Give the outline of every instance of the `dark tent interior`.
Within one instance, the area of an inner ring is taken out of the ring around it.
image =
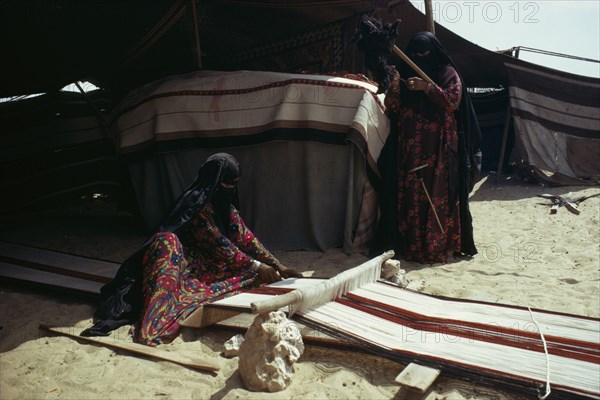
[[[239,0],[209,1],[157,0],[141,3],[135,0],[112,1],[38,0],[4,0],[1,4],[2,51],[4,62],[0,85],[0,97],[53,92],[72,82],[88,80],[107,90],[123,92],[164,76],[188,72],[197,68],[196,48],[200,48],[202,69],[220,70],[268,68],[275,71],[314,68],[360,68],[360,56],[350,41],[361,13],[374,13],[384,21],[401,20],[397,44],[402,49],[412,33],[426,29],[425,17],[406,0],[386,1],[331,0],[327,1],[251,1]],[[469,85],[475,87],[495,87],[506,84],[506,75],[502,63],[505,57],[476,46],[438,25],[436,33],[460,66]],[[343,29],[341,62],[336,65],[316,65],[307,40],[298,39],[299,34],[327,35],[318,28]],[[292,48],[298,51],[293,60],[286,60],[286,56]],[[196,47],[196,37],[201,43]]]
[[[1,136],[5,144],[0,161],[3,171],[0,185],[7,194],[0,203],[4,215],[36,206],[49,206],[84,196],[106,196],[118,198],[124,208],[135,211],[136,205],[128,175],[118,156],[110,129],[110,113],[127,93],[156,80],[200,70],[217,71],[236,71],[241,70],[323,74],[342,71],[367,74],[361,53],[352,39],[363,14],[370,14],[385,22],[400,20],[397,45],[402,50],[411,34],[426,29],[426,17],[408,1],[312,0],[154,0],[150,2],[94,0],[3,0],[0,4],[0,51],[4,60],[0,77],[0,98],[17,99],[0,103]],[[506,65],[532,66],[509,55],[489,51],[466,40],[436,23],[436,34],[459,67],[467,86],[473,90],[473,100],[483,133],[484,170],[495,171],[501,165],[510,172],[509,158],[514,139],[513,125],[507,117],[509,77]],[[86,93],[60,91],[66,84],[89,81],[101,89]]]

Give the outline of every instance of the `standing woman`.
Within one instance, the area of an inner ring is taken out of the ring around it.
[[[477,253],[474,243],[471,216],[468,205],[468,195],[474,184],[481,158],[478,148],[481,136],[469,95],[457,70],[442,45],[434,35],[428,32],[421,32],[414,35],[409,42],[406,53],[436,84],[431,83],[413,76],[414,72],[403,72],[411,78],[402,81],[398,72],[394,71],[390,87],[386,94],[385,102],[393,127],[380,160],[380,168],[383,172],[383,192],[381,196],[381,216],[372,252],[393,248],[401,259],[423,263],[446,263],[449,255],[461,254],[470,256]]]
[[[173,209],[156,234],[122,264],[114,280],[102,288],[102,301],[95,314],[96,324],[81,334],[85,336],[107,335],[113,329],[128,324],[134,324],[134,341],[148,345],[155,345],[172,341],[179,334],[180,322],[202,305],[240,292],[264,283],[271,283],[282,278],[303,276],[296,271],[281,264],[259,241],[245,224],[238,211],[237,183],[240,178],[240,167],[234,157],[225,153],[218,153],[208,158],[201,167],[195,180],[178,199]]]

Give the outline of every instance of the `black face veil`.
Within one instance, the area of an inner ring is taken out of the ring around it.
[[[175,205],[169,215],[163,222],[159,230],[161,232],[175,232],[185,225],[206,206],[207,203],[212,200],[216,210],[224,208],[229,209],[229,205],[232,204],[238,208],[239,204],[236,190],[227,190],[219,184],[224,183],[230,185],[236,185],[241,173],[238,161],[232,155],[225,153],[218,153],[209,157],[199,170],[195,180],[182,194],[175,202]]]
[[[423,70],[432,80],[439,84],[439,79],[438,72],[441,66],[451,64],[456,68],[442,44],[432,33],[426,31],[419,32],[412,36],[407,46],[406,51],[407,54],[417,66]],[[406,65],[401,74],[407,77],[417,75],[413,70],[408,70]]]

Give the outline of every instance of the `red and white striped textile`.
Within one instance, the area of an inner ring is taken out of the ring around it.
[[[552,392],[551,398],[600,398],[600,319],[521,307],[438,297],[406,290],[382,281],[365,284],[332,301],[305,312],[298,312],[295,316],[300,322],[380,355],[403,362],[417,362],[442,369],[448,376],[465,377],[525,394],[543,394],[548,383]],[[252,303],[307,286],[318,284],[323,280],[307,279],[291,279],[217,302],[216,307],[246,309]]]

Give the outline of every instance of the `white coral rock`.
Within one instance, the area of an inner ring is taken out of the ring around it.
[[[253,391],[259,391],[278,392],[288,387],[294,374],[294,364],[304,352],[304,347],[300,330],[293,321],[288,320],[284,313],[280,311],[275,311],[264,314],[258,315],[246,333],[245,338],[239,349],[239,372],[247,389]]]
[[[234,336],[224,343],[224,347],[223,354],[226,357],[234,357],[238,355],[241,344],[244,340],[244,336],[240,334]]]
[[[399,271],[404,271],[400,269],[400,261],[393,259],[389,259],[384,262],[381,269],[381,277],[384,279],[389,280],[391,279],[398,274]]]

